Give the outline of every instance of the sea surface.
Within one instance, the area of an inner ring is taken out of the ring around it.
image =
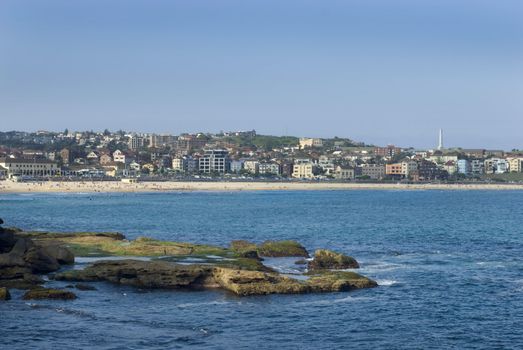
[[[246,239],[261,242],[265,240],[294,239],[303,243],[311,253],[318,248],[327,248],[353,255],[361,264],[360,273],[377,280],[379,288],[344,293],[239,297],[220,291],[187,292],[158,290],[147,291],[95,282],[98,291],[75,291],[79,297],[76,301],[21,301],[21,291],[12,290],[13,300],[0,303],[0,349],[175,349],[179,348],[214,349],[523,349],[523,191],[372,191],[239,192],[223,193],[206,192],[119,194],[0,194],[0,214],[7,226],[56,231],[120,231],[130,238],[148,236],[160,239],[227,245],[231,240]],[[285,271],[293,268],[293,261],[283,259],[269,262]],[[59,282],[49,282],[49,286],[64,286]]]

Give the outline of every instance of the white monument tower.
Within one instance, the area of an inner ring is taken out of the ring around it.
[[[443,148],[443,133],[442,129],[439,129],[439,137],[438,150],[442,150]]]

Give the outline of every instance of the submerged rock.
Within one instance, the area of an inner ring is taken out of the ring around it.
[[[10,294],[8,289],[4,287],[0,287],[0,301],[4,301],[12,299],[11,298]]]
[[[164,261],[118,260],[112,261],[99,261],[88,266],[83,270],[72,270],[59,273],[53,277],[57,280],[82,282],[97,281],[105,281],[142,288],[191,289],[222,288],[241,296],[271,294],[275,293],[284,294],[293,294],[317,292],[333,292],[344,291],[353,289],[375,287],[376,283],[364,277],[354,273],[329,273],[314,275],[307,281],[301,281],[272,272],[245,270],[237,268],[203,265],[182,265]]]
[[[74,286],[74,287],[79,290],[84,291],[93,291],[97,290],[97,288],[93,286],[86,284],[79,283]]]
[[[314,259],[308,263],[308,270],[319,270],[338,269],[359,268],[358,262],[353,258],[349,256],[339,253],[324,249],[320,249],[315,251],[314,255]]]
[[[72,300],[77,298],[75,294],[69,291],[57,289],[36,288],[28,291],[24,294],[23,299],[26,300],[37,299],[35,300],[47,299],[70,300]]]

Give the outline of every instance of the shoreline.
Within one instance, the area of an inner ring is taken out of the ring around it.
[[[180,181],[124,183],[119,181],[104,182],[92,181],[58,182],[51,181],[39,182],[22,182],[0,181],[0,194],[19,193],[77,193],[81,192],[100,193],[135,192],[158,192],[181,191],[225,191],[306,191],[329,190],[523,190],[523,184],[409,184],[387,183],[321,183],[299,182],[188,182]]]

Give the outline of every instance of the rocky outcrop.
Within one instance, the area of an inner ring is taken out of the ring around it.
[[[213,268],[210,266],[188,265],[181,265],[172,263],[165,261],[144,261],[127,259],[127,260],[98,261],[90,265],[83,270],[71,270],[56,274],[53,279],[59,280],[83,282],[104,281],[143,288],[196,288],[205,286],[209,282],[206,277],[210,275]]]
[[[241,296],[275,294],[300,294],[309,292],[308,285],[297,280],[274,273],[270,273],[258,271],[249,271],[218,268],[213,269],[212,278],[216,283],[220,287]]]
[[[343,292],[357,289],[378,287],[376,282],[368,278],[353,272],[340,271],[338,272],[327,272],[311,276],[307,282],[311,288],[311,292]]]
[[[261,256],[272,257],[310,257],[307,251],[303,245],[296,241],[290,240],[283,240],[281,241],[266,241],[259,245],[258,246],[258,252]]]
[[[50,244],[43,246],[34,243],[30,238],[18,236],[19,235],[9,231],[3,230],[0,234],[0,286],[12,288],[28,289],[42,283],[42,279],[35,274],[37,274],[57,271],[61,264],[74,262],[74,257],[70,251],[66,248],[56,244]]]
[[[230,245],[230,249],[239,257],[249,258],[254,259],[260,259],[260,258],[258,254],[257,247],[255,244],[248,241],[242,240],[233,240]]]
[[[37,288],[28,291],[24,294],[23,299],[26,300],[33,300],[31,299],[39,300],[43,299],[66,300],[72,300],[77,298],[75,294],[69,291],[57,289]]]
[[[165,261],[113,260],[111,261],[101,261],[91,264],[83,270],[71,270],[57,274],[53,277],[57,280],[82,282],[97,281],[105,281],[142,288],[189,289],[222,288],[241,296],[271,294],[295,294],[317,292],[332,292],[345,291],[353,289],[375,287],[376,283],[364,277],[354,273],[345,272],[314,275],[307,281],[302,281],[287,277],[274,272],[243,270],[236,268],[215,267],[207,265],[181,265]]]
[[[0,287],[0,301],[4,301],[12,299],[11,298],[10,294],[8,289],[4,287]]]
[[[315,251],[314,255],[314,259],[308,263],[308,269],[312,271],[317,270],[342,269],[359,268],[358,262],[353,258],[349,256],[331,251],[329,250],[321,249]]]

